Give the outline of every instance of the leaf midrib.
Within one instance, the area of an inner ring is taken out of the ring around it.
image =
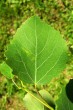
[[[35,19],[35,86],[36,88],[37,76],[37,40],[36,27],[36,16]]]

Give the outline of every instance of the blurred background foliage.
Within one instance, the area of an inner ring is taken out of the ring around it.
[[[56,97],[56,93],[57,95],[60,91],[61,86],[66,83],[69,79],[73,77],[73,41],[73,0],[0,0],[0,63],[4,60],[5,60],[4,52],[6,49],[7,44],[9,44],[11,39],[12,39],[17,29],[25,20],[33,15],[37,15],[47,23],[54,27],[57,30],[59,30],[62,36],[67,42],[67,43],[69,50],[68,55],[69,53],[69,59],[66,70],[61,74],[59,78],[54,79],[51,83],[52,84],[46,85],[48,86],[43,88],[46,88],[51,93],[54,98]],[[23,90],[18,90],[12,82],[0,74],[0,110],[25,110],[24,107],[24,105],[22,99],[25,93],[25,92],[21,91]],[[52,82],[54,81],[55,83]],[[31,86],[30,88],[32,88]]]

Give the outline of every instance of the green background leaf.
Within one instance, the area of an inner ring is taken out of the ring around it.
[[[50,105],[54,110],[55,108],[55,103],[53,98],[49,93],[49,92],[43,89],[44,90],[40,90],[39,92],[44,100],[46,101],[48,105]],[[48,108],[44,106],[44,110],[48,110]]]
[[[66,86],[62,88],[62,91],[60,95],[58,100],[56,102],[57,106],[57,110],[73,110],[73,80],[71,80]]]
[[[23,100],[24,100],[24,104],[26,108],[29,110],[50,110],[37,100],[28,93],[26,94]],[[49,104],[53,108],[55,107],[55,104],[53,99],[51,96],[46,90],[41,90],[39,91],[40,95],[39,94],[33,93],[33,95],[35,95],[39,100],[41,97],[47,102],[47,104]],[[50,109],[53,110],[53,109]],[[41,100],[41,101],[43,101]],[[41,96],[40,96],[41,95]]]
[[[28,110],[43,110],[43,108],[44,106],[38,101],[29,94],[27,93],[24,98],[24,104],[27,109]]]
[[[4,61],[1,65],[0,63],[0,72],[6,77],[10,79],[12,79],[14,75],[12,74],[12,70]]]
[[[8,58],[6,62],[13,70],[13,73],[19,77],[24,83],[31,83],[36,85],[39,84],[45,84],[49,83],[51,79],[58,75],[65,67],[65,66],[67,59],[67,48],[65,42],[61,36],[59,32],[58,32],[50,26],[40,20],[38,17],[34,16],[30,18],[25,22],[21,26],[17,31],[14,37],[14,38],[11,43],[8,47],[7,51],[6,52],[6,57]]]

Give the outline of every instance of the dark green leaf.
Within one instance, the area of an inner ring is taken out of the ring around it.
[[[70,80],[70,81],[66,86],[62,88],[62,92],[59,97],[59,98],[56,102],[57,106],[57,110],[73,110],[73,80]]]

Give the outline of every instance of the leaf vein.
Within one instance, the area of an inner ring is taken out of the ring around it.
[[[26,66],[22,59],[21,55],[17,49],[17,47],[15,43],[14,44],[18,53],[20,57],[24,67],[26,70],[27,75],[28,75],[32,82],[34,82],[30,75],[29,74]]]
[[[57,41],[56,44],[53,49],[51,53],[42,63],[39,67],[36,68],[39,69],[48,59],[52,56],[57,44]]]
[[[63,52],[62,50],[62,52],[58,59],[55,63],[50,69],[50,70],[47,71],[43,77],[41,77],[41,78],[37,83],[41,81],[52,69],[56,66]]]

